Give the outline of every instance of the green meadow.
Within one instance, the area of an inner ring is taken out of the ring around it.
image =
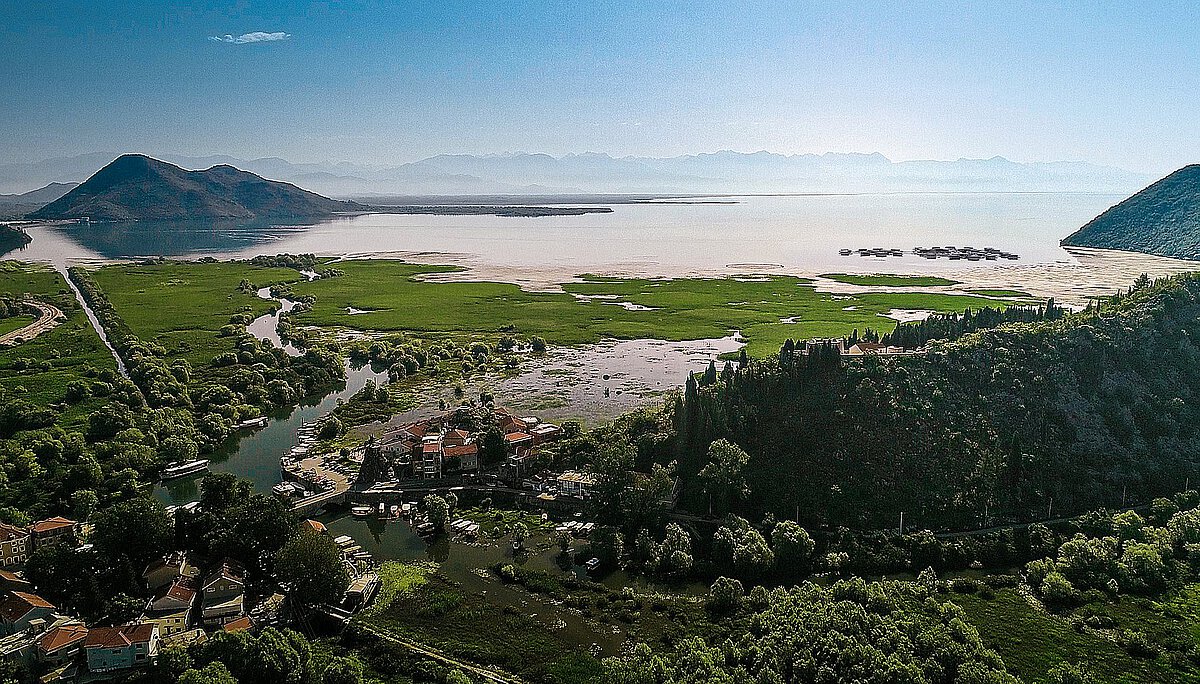
[[[12,261],[0,262],[0,293],[30,296],[52,303],[62,310],[67,320],[56,328],[35,338],[12,347],[0,349],[0,387],[42,407],[63,402],[68,383],[103,370],[116,371],[115,361],[87,319],[62,276],[49,268]],[[68,426],[78,424],[104,400],[92,399],[66,408],[58,422]],[[33,317],[22,316],[0,321],[0,333],[26,325]]]
[[[94,270],[95,279],[124,320],[141,339],[163,345],[171,356],[181,356],[199,366],[232,347],[232,341],[217,334],[233,314],[248,312],[256,316],[271,311],[272,304],[238,288],[244,278],[258,287],[291,282],[294,294],[315,296],[313,308],[294,319],[301,326],[440,334],[511,334],[518,337],[540,336],[554,345],[592,344],[605,338],[687,340],[725,337],[739,330],[748,341],[750,355],[772,355],[786,339],[847,335],[854,329],[890,330],[896,323],[882,315],[893,309],[945,312],[1005,304],[1004,300],[979,295],[888,291],[847,294],[818,293],[809,279],[789,276],[657,279],[586,276],[562,286],[563,292],[528,292],[513,284],[493,282],[435,282],[427,277],[459,271],[458,267],[416,264],[392,260],[338,261],[341,276],[306,282],[292,269],[259,267],[244,263],[167,262],[149,265],[113,265]],[[901,276],[869,276],[880,279],[880,288],[898,284],[931,284]]]
[[[562,293],[527,292],[512,284],[489,282],[430,282],[421,277],[455,271],[455,267],[422,265],[384,260],[338,262],[345,276],[295,284],[293,291],[317,297],[313,310],[297,317],[298,324],[366,330],[436,332],[443,333],[506,332],[521,336],[538,335],[555,344],[593,343],[605,338],[683,340],[724,337],[738,330],[748,339],[750,355],[773,354],[786,339],[846,335],[856,328],[891,329],[896,323],[880,316],[892,309],[918,309],[946,312],[1004,304],[994,298],[936,293],[877,292],[848,295],[817,293],[808,279],[788,276],[656,279],[582,276],[581,282],[565,283]],[[350,307],[367,313],[349,313]]]
[[[880,274],[865,275],[861,274],[852,274],[832,273],[822,275],[821,277],[838,282],[855,285],[875,287],[922,287],[949,286],[959,284],[959,281],[933,276],[890,275]]]
[[[276,304],[238,288],[244,278],[257,288],[301,279],[300,273],[292,269],[259,267],[240,262],[165,262],[146,265],[112,265],[93,270],[92,275],[132,332],[142,340],[163,345],[169,356],[185,358],[196,367],[206,366],[213,357],[234,348],[234,338],[218,336],[221,327],[227,325],[231,316],[245,312],[255,316],[271,312]]]

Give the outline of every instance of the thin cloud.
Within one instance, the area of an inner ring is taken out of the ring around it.
[[[227,34],[220,36],[210,36],[210,40],[217,42],[233,44],[244,44],[280,41],[289,39],[291,34],[284,32],[266,32],[256,31],[235,36],[231,34]]]

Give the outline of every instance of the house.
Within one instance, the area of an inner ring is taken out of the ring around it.
[[[0,567],[8,567],[25,563],[31,550],[30,536],[27,529],[0,522]]]
[[[443,435],[442,439],[444,447],[457,447],[465,445],[470,440],[470,435],[467,431],[459,429],[447,430]]]
[[[36,644],[38,659],[49,667],[54,668],[75,660],[79,653],[90,630],[83,624],[72,622],[64,622],[49,629],[38,638]]]
[[[444,457],[448,463],[457,463],[457,470],[470,472],[479,470],[478,444],[473,442],[457,446],[446,446],[443,451]],[[452,469],[449,464],[446,469]]]
[[[197,593],[195,580],[189,577],[181,576],[172,583],[160,588],[147,604],[142,621],[158,625],[160,636],[169,637],[187,630],[192,620],[193,609]]]
[[[550,442],[559,438],[562,433],[562,428],[557,425],[546,423],[542,423],[530,429],[528,433],[532,435],[534,444],[538,445]]]
[[[905,354],[905,349],[901,347],[889,346],[878,343],[873,343],[860,341],[849,347],[845,354],[851,356],[860,356],[868,354],[879,355],[884,355]]]
[[[226,623],[222,626],[222,630],[229,633],[239,632],[252,630],[255,624],[252,618],[246,614],[231,621]]]
[[[32,589],[32,584],[19,573],[6,570],[0,570],[0,591],[9,591],[13,590],[22,591],[28,591]]]
[[[28,629],[35,620],[47,620],[52,617],[55,607],[44,599],[34,594],[18,591],[13,591],[0,602],[0,636],[11,635]]]
[[[442,439],[440,435],[429,435],[422,439],[420,455],[420,459],[414,463],[414,476],[423,479],[442,478],[444,456]]]
[[[326,526],[319,521],[311,519],[305,519],[301,524],[302,531],[310,531],[319,534],[325,534],[327,530]]]
[[[523,433],[531,427],[522,419],[498,410],[497,414],[499,426],[502,432],[506,434],[517,433]]]
[[[504,435],[505,444],[511,454],[517,452],[527,449],[533,444],[533,436],[524,432],[511,432]]]
[[[191,563],[183,552],[176,552],[167,555],[162,558],[152,562],[145,568],[142,577],[147,587],[152,591],[171,584],[181,577],[196,579],[199,574],[199,568]]]
[[[594,489],[597,482],[596,478],[590,474],[573,471],[568,471],[557,477],[557,482],[560,494],[564,495],[582,497],[586,496]]]
[[[29,529],[34,547],[44,546],[65,541],[73,545],[77,542],[75,534],[78,523],[60,516],[39,521],[32,524]]]
[[[244,569],[238,562],[226,558],[221,564],[204,577],[202,589],[201,619],[206,624],[223,625],[244,613]]]
[[[114,627],[90,629],[85,639],[83,647],[86,654],[87,667],[90,672],[97,673],[147,666],[157,660],[160,639],[157,625],[150,623],[141,623]]]

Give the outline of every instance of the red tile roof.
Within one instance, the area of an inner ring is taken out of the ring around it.
[[[141,623],[143,624],[124,625],[116,627],[94,628],[89,631],[84,644],[85,648],[123,648],[132,644],[149,642],[156,627],[153,623]]]
[[[248,616],[242,616],[225,624],[222,629],[226,632],[239,632],[248,630],[253,628],[254,624],[252,619]]]
[[[307,528],[319,534],[326,532],[326,526],[319,521],[311,519],[307,519],[302,522],[302,526]]]
[[[54,605],[37,595],[13,590],[0,604],[0,618],[8,622],[15,622],[36,608],[55,609]]]
[[[0,542],[7,542],[15,539],[19,539],[28,536],[28,530],[1,522],[0,523]]]
[[[182,602],[189,602],[193,600],[197,592],[194,579],[187,577],[182,577],[161,589],[154,598],[154,602],[162,598],[169,597]]]
[[[85,639],[89,633],[88,628],[81,624],[70,624],[53,628],[44,634],[38,641],[38,647],[44,653],[49,653],[60,650]]]
[[[78,523],[60,516],[55,517],[33,523],[29,529],[35,534],[40,534],[60,530],[64,528],[72,528]]]
[[[522,432],[515,432],[504,435],[507,443],[514,443],[530,439],[532,439],[532,435]]]
[[[444,452],[447,457],[460,457],[466,455],[477,454],[478,450],[478,445],[474,443],[464,444],[466,445],[446,447]]]

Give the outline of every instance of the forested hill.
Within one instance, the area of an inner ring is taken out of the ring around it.
[[[116,159],[70,192],[31,214],[30,218],[47,219],[87,218],[106,221],[214,219],[269,219],[325,217],[339,211],[352,211],[364,209],[362,205],[330,199],[283,182],[272,181],[227,165],[218,165],[202,171],[190,171],[143,155],[127,154]]]
[[[813,525],[895,527],[902,511],[911,527],[972,529],[984,521],[1031,520],[1138,502],[1183,488],[1188,477],[1197,482],[1200,437],[1200,275],[1155,281],[1143,278],[1131,292],[1094,309],[1053,320],[1005,325],[947,342],[931,342],[927,353],[889,358],[788,353],[696,382],[692,379],[673,410],[677,434],[673,456],[679,459],[684,504],[695,511],[730,507],[753,520],[767,512]],[[709,443],[723,436],[749,453],[749,464],[717,463],[702,475]],[[740,497],[742,478],[749,489]]]
[[[1158,181],[1108,210],[1063,240],[1063,245],[1119,249],[1187,259],[1200,259],[1200,164],[1185,167]]]

